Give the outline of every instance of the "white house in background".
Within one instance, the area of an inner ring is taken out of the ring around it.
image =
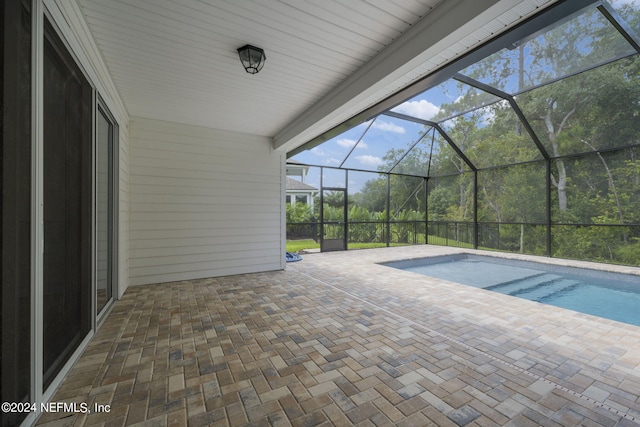
[[[294,161],[287,161],[286,168],[286,203],[293,206],[297,203],[308,204],[312,209],[314,205],[314,197],[318,194],[319,190],[305,182],[306,177],[310,166]]]
[[[375,107],[386,111],[401,100],[387,97],[410,84],[416,95],[443,66],[547,7],[555,7],[556,0],[425,0],[406,2],[372,2],[361,0],[336,0],[330,3],[265,1],[250,7],[242,2],[203,1],[0,0],[0,86],[0,149],[2,157],[2,215],[1,358],[0,380],[3,402],[48,402],[113,305],[131,287],[175,281],[286,269],[286,195],[313,200],[314,189],[304,183],[304,167],[297,189],[287,188],[286,155],[328,131],[338,132],[344,121]],[[268,59],[259,74],[246,74],[236,50],[249,42],[264,48]],[[0,425],[34,425],[38,413],[0,413]],[[566,0],[582,8],[587,1]]]

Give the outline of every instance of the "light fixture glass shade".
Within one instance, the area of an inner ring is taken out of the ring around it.
[[[266,59],[266,56],[263,49],[250,45],[246,45],[238,49],[239,57],[247,73],[254,74],[258,73],[263,67]]]

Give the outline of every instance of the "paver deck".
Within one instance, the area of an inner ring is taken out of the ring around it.
[[[73,425],[306,426],[433,426],[636,426],[640,425],[640,328],[382,266],[378,262],[462,252],[453,248],[422,246],[305,255],[303,261],[290,264],[282,271],[130,287],[109,315],[52,400],[109,406],[109,413],[46,413],[38,423],[47,426]],[[640,268],[605,266],[611,270],[630,272],[640,276]],[[586,264],[545,258],[545,262],[573,265]]]

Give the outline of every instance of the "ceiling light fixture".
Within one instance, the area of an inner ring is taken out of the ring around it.
[[[266,59],[266,56],[263,49],[250,45],[246,45],[237,49],[240,59],[247,73],[253,74],[257,74],[263,67]]]

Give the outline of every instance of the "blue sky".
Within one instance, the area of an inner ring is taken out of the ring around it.
[[[385,164],[384,156],[391,149],[404,149],[416,142],[425,130],[425,125],[381,115],[374,120],[363,123],[310,150],[300,153],[292,158],[296,161],[312,165],[338,167],[344,162],[343,166],[347,168],[371,171],[378,171],[380,166]],[[447,81],[397,106],[392,111],[427,120],[433,119],[441,110],[442,104],[455,102],[462,94],[456,81]],[[350,192],[357,192],[368,179],[376,178],[376,174],[351,173],[354,179],[350,178],[349,187]],[[336,172],[329,177],[325,177],[325,185],[340,186],[344,185],[344,178],[336,176]],[[319,188],[320,184],[319,172],[311,170],[306,182]],[[332,181],[336,184],[327,184]],[[345,159],[350,152],[349,158]]]
[[[317,165],[339,167],[356,143],[360,141],[347,161],[350,167],[358,169],[375,170],[384,163],[383,158],[388,149],[393,147],[398,148],[403,147],[416,139],[425,126],[385,116],[379,116],[374,122],[368,121],[357,126],[312,149],[298,154],[292,158],[300,162]],[[392,109],[398,112],[424,119],[432,119],[440,110],[439,104],[450,102],[456,98],[447,97],[444,93],[438,98],[424,93]],[[370,125],[370,129],[362,139],[363,133]]]

